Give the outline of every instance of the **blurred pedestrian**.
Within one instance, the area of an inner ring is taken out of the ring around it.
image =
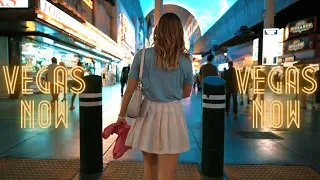
[[[58,88],[55,89],[54,86],[55,86],[54,77],[54,72],[57,67],[58,67],[57,63],[57,59],[54,57],[53,56],[51,60],[52,62],[53,63],[48,66],[47,77],[47,82],[51,83],[50,84],[50,92],[52,96],[51,105],[51,107],[54,107],[54,104],[57,100],[58,102],[58,94],[59,96]]]
[[[64,62],[60,62],[59,65],[65,68],[67,73],[66,75],[68,78],[68,69],[65,64]],[[63,91],[64,96],[63,97],[62,102],[66,100],[66,94],[68,89],[68,85],[66,90],[65,88]],[[66,83],[69,81],[67,80],[68,81],[64,83]]]
[[[73,93],[72,97],[71,102],[70,110],[74,110],[75,109],[74,104],[75,99],[77,95],[76,93]],[[85,70],[81,72],[80,71],[76,71],[75,73],[77,77],[83,78],[84,76]],[[76,89],[80,88],[80,84],[78,82],[74,81],[73,83],[73,87],[78,88]],[[82,67],[82,63],[79,61],[78,60],[77,66]]]
[[[238,97],[238,84],[236,75],[236,71],[234,67],[233,68],[233,63],[231,60],[228,64],[229,68],[225,73],[224,78],[225,76],[226,84],[226,106],[225,110],[228,115],[229,113],[230,104],[230,100],[231,96],[233,100],[233,112],[235,120],[237,118],[238,106],[237,95]]]

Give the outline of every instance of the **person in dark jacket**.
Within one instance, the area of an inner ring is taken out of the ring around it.
[[[201,84],[203,79],[203,78],[207,76],[218,76],[218,70],[216,66],[212,64],[213,58],[214,60],[214,55],[210,54],[207,58],[207,64],[206,64],[202,66],[201,65],[199,76],[198,75],[200,82]]]
[[[236,71],[234,67],[233,66],[233,62],[229,62],[228,65],[229,65],[229,69],[225,71],[224,76],[225,81],[226,79],[226,110],[225,108],[227,115],[229,112],[230,104],[230,100],[231,96],[233,100],[233,110],[235,120],[237,117],[237,112],[238,104],[237,100],[238,90],[238,84],[236,75]]]
[[[123,91],[125,84],[127,84],[128,79],[128,75],[130,71],[130,66],[126,66],[128,67],[124,67],[122,70],[120,81],[121,85],[121,96],[123,96]]]
[[[320,70],[318,70],[315,74],[315,79],[317,83],[317,89],[315,93],[315,99],[314,103],[312,107],[315,108],[316,108],[316,106],[320,104]]]
[[[258,77],[266,79],[267,78],[265,72],[261,71],[258,71]],[[265,89],[266,84],[265,80],[264,82],[259,82],[258,85],[258,87],[256,88],[261,89]],[[260,94],[259,93],[260,97],[260,100],[264,100],[264,94]],[[258,95],[259,94],[256,94],[254,94],[253,99],[253,101],[255,101]]]

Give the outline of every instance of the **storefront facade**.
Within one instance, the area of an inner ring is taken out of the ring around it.
[[[320,45],[319,41],[320,37],[317,29],[318,19],[316,16],[288,23],[287,27],[285,29],[285,38],[283,44],[283,56],[279,57],[278,62],[282,64],[285,67],[292,65],[299,67],[305,65],[310,65],[314,66],[319,71],[320,57]]]
[[[30,0],[25,3],[18,2],[21,4],[6,4],[6,7],[0,7],[0,39],[1,47],[0,51],[6,52],[0,60],[0,65],[9,65],[11,70],[14,66],[29,65],[33,67],[33,71],[29,73],[31,77],[42,67],[51,64],[51,57],[57,57],[58,63],[63,62],[70,70],[79,61],[83,62],[84,66],[88,72],[101,76],[104,72],[108,72],[108,77],[115,77],[109,82],[117,82],[117,64],[122,61],[132,59],[132,53],[122,47],[116,42],[96,28],[91,23],[93,20],[93,8],[91,0],[72,1],[74,0],[63,1],[57,0],[53,1],[49,0]],[[19,96],[21,89],[19,89],[21,80],[19,75],[17,82],[17,90],[11,97],[16,98]],[[4,82],[0,81],[1,85],[0,96],[4,97],[8,96],[6,91]],[[2,67],[0,73],[0,79],[4,79]],[[35,88],[34,92],[38,92]]]
[[[253,41],[252,41],[228,48],[227,53],[227,58],[231,61],[233,62],[233,66],[236,67],[241,67],[257,65],[257,60],[258,60],[256,56],[257,56],[258,46],[257,48],[258,39],[257,39]]]

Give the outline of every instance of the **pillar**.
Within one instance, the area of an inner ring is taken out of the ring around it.
[[[265,0],[265,7],[263,16],[264,20],[264,28],[274,28],[274,18],[275,4],[274,0]],[[258,64],[261,65],[262,65],[262,58],[263,40],[263,32],[262,30],[259,34],[259,45],[258,60]]]
[[[154,26],[156,26],[158,24],[159,20],[163,13],[163,0],[155,0],[155,4],[154,15]]]
[[[265,6],[264,23],[264,28],[274,28],[274,18],[275,4],[274,0],[265,0]]]

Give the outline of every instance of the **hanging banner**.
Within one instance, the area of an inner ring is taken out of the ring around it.
[[[315,48],[315,42],[314,44],[315,38],[314,34],[298,38],[288,41],[284,43],[284,54],[291,54],[295,52],[303,51],[313,49]]]
[[[308,34],[316,32],[317,24],[317,17],[315,16],[313,17],[312,17],[289,23],[286,28],[286,36],[285,40],[290,38],[293,37]]]
[[[262,64],[265,65],[277,65],[277,61],[278,57],[281,53],[278,53],[281,51],[282,53],[282,46],[281,42],[283,41],[283,30],[281,30],[277,28],[269,28],[263,30],[263,46],[262,55],[263,59]]]

